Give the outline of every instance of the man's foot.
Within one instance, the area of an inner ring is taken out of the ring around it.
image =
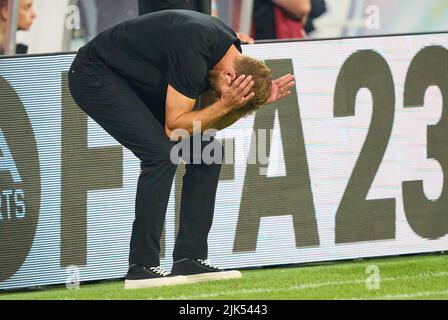
[[[213,280],[220,280],[235,279],[243,277],[240,272],[235,270],[228,271],[224,271],[212,265],[209,260],[194,259],[184,258],[173,263],[172,272],[171,274],[175,276],[185,276],[189,282],[197,282]]]
[[[171,276],[169,273],[159,266],[157,267],[149,267],[137,265],[132,265],[129,269],[125,279],[125,289],[136,289],[152,287],[183,284],[187,283],[188,281],[185,277],[181,276]]]

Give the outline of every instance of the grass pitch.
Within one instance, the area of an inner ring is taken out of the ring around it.
[[[13,293],[0,293],[0,300],[41,299],[49,300],[58,299],[79,299],[84,300],[101,299],[154,299],[171,300],[178,299],[189,300],[226,299],[231,300],[284,299],[448,299],[448,255],[427,255],[342,262],[317,266],[304,266],[300,267],[261,269],[243,271],[243,279],[208,282],[197,284],[134,290],[124,290],[124,281],[111,281],[93,284],[81,284],[80,290],[69,290],[60,286],[31,292]],[[371,265],[379,267],[380,280],[378,289],[368,289],[366,283],[371,284],[371,273],[365,273]]]

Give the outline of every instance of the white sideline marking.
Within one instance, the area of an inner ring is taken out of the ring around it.
[[[433,295],[440,294],[448,294],[448,290],[443,290],[439,291],[433,291],[419,292],[411,294],[404,294],[388,295],[377,297],[372,298],[374,299],[382,300],[391,299],[408,299]]]
[[[328,286],[349,285],[361,284],[365,283],[366,279],[361,279],[357,280],[337,281],[310,283],[302,284],[288,287],[270,288],[259,288],[235,290],[222,291],[218,293],[201,294],[197,295],[183,296],[159,297],[155,299],[160,300],[173,300],[175,299],[186,300],[208,298],[237,294],[246,293],[250,294],[255,293],[265,293],[285,291],[296,291],[308,289],[311,289]],[[381,282],[387,281],[388,282],[403,280],[413,280],[421,278],[438,277],[448,277],[448,272],[426,272],[411,276],[389,277],[381,278]],[[417,294],[422,294],[429,295],[433,293],[414,293]],[[373,297],[376,299],[382,299],[387,296],[382,297]],[[444,293],[445,291],[435,292],[435,294],[440,293]],[[390,295],[392,300],[395,295]],[[405,296],[405,294],[395,296]],[[411,296],[415,294],[408,294]]]

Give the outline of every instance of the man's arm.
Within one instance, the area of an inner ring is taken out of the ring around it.
[[[254,83],[251,76],[246,77],[242,75],[233,84],[223,89],[221,98],[209,106],[197,111],[193,110],[196,100],[185,96],[169,85],[167,90],[165,131],[169,138],[174,130],[181,129],[188,132],[189,135],[194,134],[194,122],[200,122],[202,132],[208,129],[213,128],[213,124],[220,120],[233,111],[238,109],[245,105],[254,95],[254,93],[249,93],[252,88]]]
[[[271,0],[274,4],[280,7],[297,19],[301,20],[302,23],[305,24],[309,14],[310,14],[311,10],[311,0]]]
[[[290,90],[295,84],[293,75],[288,74],[277,79],[272,81],[272,85],[271,94],[267,101],[266,101],[265,105],[270,104],[283,98],[291,94]],[[237,110],[233,110],[215,122],[212,126],[213,129],[221,130],[230,126],[243,117],[243,114],[240,109],[235,109]],[[205,108],[209,105],[211,105],[216,102],[218,98],[210,90],[201,97],[201,101],[200,108]]]
[[[192,111],[196,101],[197,100],[186,97],[171,86],[169,86],[167,91],[166,114],[165,133],[170,137],[173,131],[180,129],[186,130],[191,136],[193,133],[193,126],[194,122],[200,122],[202,132],[210,128],[212,124],[213,124],[227,114],[231,112],[231,108],[226,108],[219,100],[208,107],[197,111]]]
[[[237,110],[233,110],[220,119],[214,122],[211,127],[217,130],[221,130],[228,127],[233,124],[241,118],[243,114]],[[214,104],[220,99],[216,96],[215,92],[210,89],[210,90],[201,95],[199,108],[202,109]]]
[[[212,127],[213,129],[220,130],[224,129],[232,125],[236,122],[243,117],[243,114],[238,112],[238,110],[232,110],[232,111],[222,118],[213,124]]]

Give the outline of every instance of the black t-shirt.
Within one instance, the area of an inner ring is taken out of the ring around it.
[[[127,80],[138,92],[142,96],[149,107],[165,108],[166,90],[169,84],[185,96],[196,99],[209,88],[207,80],[207,74],[224,56],[233,43],[241,53],[240,41],[233,30],[220,20],[214,17],[188,10],[167,10],[144,15],[132,20],[123,23],[103,32],[81,49],[78,54],[78,59],[82,61],[82,65],[91,70],[100,63],[105,65]]]

